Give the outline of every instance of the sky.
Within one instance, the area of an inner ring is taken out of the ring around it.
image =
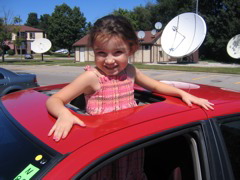
[[[38,14],[38,18],[40,18],[40,15],[47,14],[51,15],[54,11],[56,5],[61,5],[65,3],[72,8],[75,6],[79,7],[81,12],[83,13],[86,18],[86,21],[94,23],[97,19],[101,17],[110,13],[119,8],[130,10],[137,6],[145,6],[149,2],[155,3],[155,0],[0,0],[0,17],[4,17],[4,12],[11,15],[7,16],[12,18],[19,15],[22,20],[21,24],[25,24],[28,17],[28,14],[33,12]]]

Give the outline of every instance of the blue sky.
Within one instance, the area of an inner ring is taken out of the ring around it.
[[[0,0],[0,17],[3,17],[4,12],[9,12],[9,16],[13,18],[15,16],[20,16],[23,25],[26,21],[29,13],[33,12],[38,14],[38,18],[40,18],[40,15],[46,14],[50,14],[51,15],[56,5],[60,5],[64,3],[68,5],[72,8],[75,6],[80,7],[80,11],[83,13],[87,20],[87,22],[91,22],[93,23],[99,18],[110,13],[114,10],[120,8],[131,10],[135,7],[140,5],[144,6],[149,2],[155,3],[155,0]]]

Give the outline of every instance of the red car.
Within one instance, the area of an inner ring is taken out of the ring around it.
[[[215,104],[215,110],[206,111],[198,106],[189,107],[178,98],[149,92],[137,86],[135,88],[135,97],[139,106],[102,115],[88,116],[84,114],[84,101],[82,96],[75,99],[67,106],[87,125],[86,129],[75,125],[67,138],[58,142],[47,136],[56,119],[49,115],[45,106],[46,99],[66,84],[41,87],[20,91],[2,97],[0,107],[0,179],[13,179],[17,180],[28,179],[87,179],[106,165],[132,152],[143,149],[145,153],[144,170],[146,175],[149,180],[161,179],[166,180],[170,179],[179,180],[229,180],[240,179],[240,92],[233,91],[217,87],[177,82],[166,82],[183,89],[191,94],[208,99]]]

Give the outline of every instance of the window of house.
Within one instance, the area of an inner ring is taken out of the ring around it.
[[[145,50],[149,50],[150,48],[150,46],[148,45],[146,45],[144,46]]]
[[[160,57],[163,57],[163,52],[161,51],[159,51]]]
[[[227,148],[228,154],[232,166],[233,174],[234,172],[235,179],[240,179],[240,170],[239,172],[240,166],[240,124],[240,115],[234,117],[223,119],[225,120],[221,121],[219,125]]]
[[[25,38],[26,37],[26,33],[25,32],[21,32],[20,35],[21,38]]]
[[[107,159],[108,164],[101,167],[102,168],[96,167],[97,170],[89,173],[85,176],[80,178],[81,179],[93,180],[94,179],[100,180],[105,179],[113,180],[126,179],[137,179],[160,180],[158,179],[167,180],[203,180],[199,156],[199,148],[198,135],[194,133],[186,133],[175,135],[167,135],[170,137],[160,137],[159,139],[155,139],[151,142],[145,142],[146,145],[143,144],[143,147],[139,149],[129,153],[117,159],[111,160]]]
[[[35,33],[34,32],[30,32],[30,39],[35,39]]]

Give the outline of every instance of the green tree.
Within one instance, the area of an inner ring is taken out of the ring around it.
[[[5,53],[8,48],[9,47],[5,44],[6,42],[6,41],[11,39],[11,32],[9,30],[9,26],[11,25],[11,21],[10,12],[8,12],[4,11],[4,16],[2,17],[0,17],[0,48],[2,51],[2,62],[6,61],[5,60]]]
[[[152,28],[152,24],[150,20],[151,16],[149,15],[151,15],[148,9],[142,6],[138,6],[131,10],[131,11],[129,10],[120,8],[116,10],[114,10],[112,14],[116,15],[120,15],[123,16],[128,19],[133,26],[136,31],[141,30],[151,30]]]
[[[112,14],[115,15],[123,16],[128,19],[134,28],[136,31],[138,27],[138,22],[136,20],[135,16],[136,16],[133,12],[126,9],[119,8],[119,9],[113,11]]]
[[[48,14],[44,14],[40,16],[39,22],[39,26],[38,27],[43,30],[47,33],[50,19],[50,15]]]
[[[74,7],[72,10],[67,4],[63,4],[55,7],[55,9],[51,16],[49,20],[50,21],[48,29],[48,36],[51,41],[53,45],[53,49],[61,48],[65,48],[69,50],[69,53],[72,47],[72,44],[78,40],[86,34],[87,28],[86,23],[86,19],[83,14],[81,12],[79,7]]]
[[[37,28],[39,27],[39,23],[38,14],[33,12],[32,12],[28,14],[28,18],[26,24],[25,25]]]
[[[204,18],[207,24],[207,30],[208,28],[206,39],[203,46],[199,49],[202,56],[209,58],[215,59],[219,61],[224,61],[231,62],[235,61],[227,53],[226,48],[228,41],[235,35],[239,34],[240,24],[240,20],[239,16],[240,12],[240,0],[228,0],[208,1],[200,1],[199,7]]]
[[[153,28],[151,20],[151,12],[146,7],[140,6],[138,6],[134,8],[132,12],[133,15],[130,17],[134,18],[135,26],[136,30],[152,30]]]
[[[20,47],[25,40],[25,38],[21,37],[20,34],[20,25],[22,21],[22,18],[21,20],[20,16],[16,17],[15,16],[13,21],[15,22],[13,22],[15,26],[12,26],[15,28],[12,28],[12,32],[16,34],[17,34],[19,35],[15,37],[17,38],[13,41],[15,48],[14,48],[15,50],[15,54],[18,54],[18,50],[17,52],[18,47]]]
[[[164,26],[167,25],[168,22],[176,16],[185,12],[195,12],[195,0],[157,0],[157,3],[155,7],[153,5],[149,5],[149,9],[151,9],[151,11],[152,21],[157,22],[161,22]]]
[[[93,26],[91,22],[87,22],[85,28],[85,29],[86,35],[92,27]]]

